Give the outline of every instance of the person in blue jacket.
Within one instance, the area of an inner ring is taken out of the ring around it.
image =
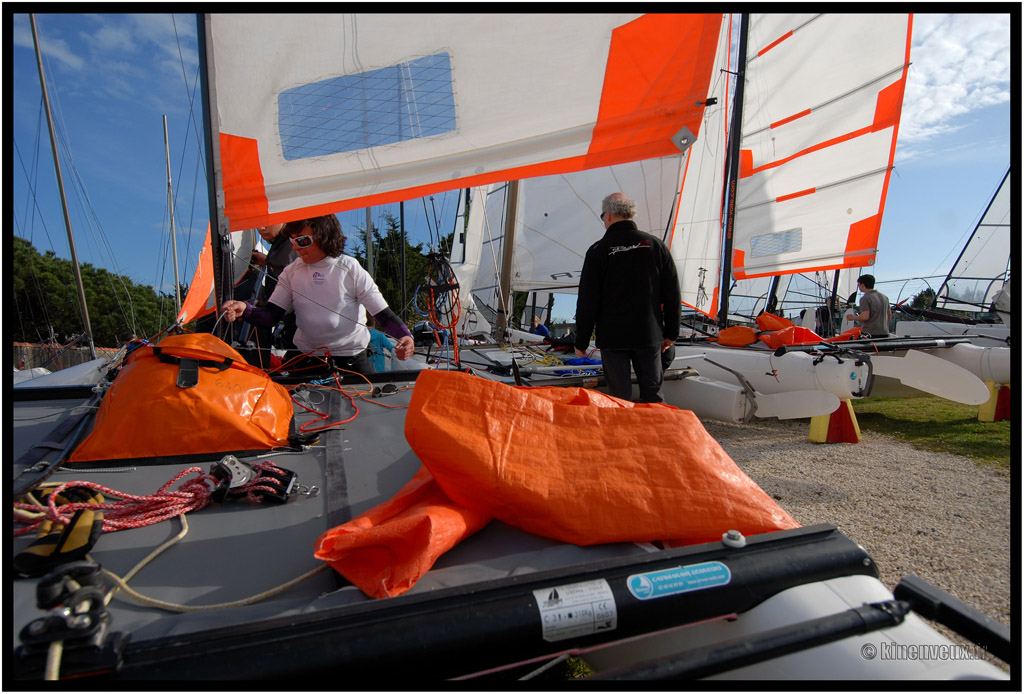
[[[367,315],[367,327],[370,333],[370,340],[367,347],[368,355],[374,371],[378,373],[394,369],[389,369],[386,362],[386,356],[391,355],[393,365],[394,353],[394,346],[385,334],[376,329],[376,323],[372,315]]]
[[[550,332],[548,328],[542,323],[539,316],[534,315],[533,320],[533,328],[532,333],[538,335],[545,337],[550,337]]]

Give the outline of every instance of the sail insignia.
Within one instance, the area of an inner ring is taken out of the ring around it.
[[[384,68],[324,80],[284,90],[278,98],[278,120],[283,156],[288,161],[353,151],[452,132],[456,126],[451,60],[447,53],[440,53]]]

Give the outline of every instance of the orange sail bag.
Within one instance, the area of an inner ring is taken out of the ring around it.
[[[294,409],[287,390],[274,382],[261,370],[246,363],[239,353],[218,338],[208,333],[168,336],[156,346],[142,347],[131,353],[99,405],[93,430],[68,459],[73,463],[97,461],[128,460],[138,463],[165,461],[169,458],[186,460],[191,456],[209,458],[217,454],[262,451],[287,445]]]
[[[519,388],[459,372],[425,371],[418,377],[406,417],[405,436],[441,493],[424,506],[409,490],[429,484],[424,470],[396,497],[354,520],[325,533],[317,542],[317,554],[371,596],[395,595],[430,568],[438,556],[472,532],[479,521],[492,517],[531,533],[579,545],[632,541],[673,540],[676,545],[718,540],[730,528],[750,535],[799,525],[731,460],[692,412],[661,404],[635,404],[583,388]],[[451,520],[453,509],[464,509],[477,515],[460,514],[451,533],[439,530]],[[412,533],[408,519],[409,511],[419,518]],[[429,525],[420,514],[432,516]]]

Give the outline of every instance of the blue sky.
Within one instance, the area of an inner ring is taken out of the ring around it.
[[[197,85],[196,21],[193,15],[134,15],[40,14],[37,18],[59,139],[67,145],[62,165],[79,259],[157,287],[169,287],[173,272],[170,251],[166,169],[162,115],[167,116],[181,280],[189,282],[207,224],[208,204],[197,140],[201,118]],[[1019,142],[1010,135],[1010,14],[994,15],[915,15],[911,72],[874,273],[880,281],[946,273],[1002,177]],[[31,240],[38,249],[69,255],[46,129],[28,15],[6,13],[5,21],[13,24],[12,75],[6,102],[14,136],[8,160],[13,233]],[[456,193],[406,203],[406,222],[412,242],[429,243],[427,215],[440,217],[442,233],[452,230]],[[365,211],[340,214],[344,229],[365,225]],[[384,210],[376,209],[373,217],[379,226]]]

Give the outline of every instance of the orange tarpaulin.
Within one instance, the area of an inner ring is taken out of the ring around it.
[[[158,345],[139,348],[131,353],[104,397],[97,412],[93,430],[69,458],[69,462],[129,459],[157,462],[158,458],[269,449],[288,444],[293,408],[287,389],[269,379],[265,372],[248,364],[237,351],[209,333],[166,336]],[[191,387],[178,386],[181,359],[198,361],[197,383]]]
[[[436,496],[425,506],[407,486],[398,496],[357,519],[325,533],[317,543],[317,554],[370,595],[397,595],[431,566],[435,558],[471,532],[472,523],[456,511],[456,529],[450,533],[438,532],[454,509],[467,509],[481,518],[494,517],[528,532],[579,545],[670,539],[684,544],[718,540],[727,529],[736,529],[747,535],[795,527],[799,525],[734,463],[692,412],[661,404],[634,404],[583,388],[526,388],[510,386],[464,373],[427,370],[418,377],[407,414],[405,432],[410,445],[449,503]],[[359,581],[366,572],[388,584],[386,589],[367,590]],[[430,523],[418,520],[412,533],[407,514],[430,516]],[[427,485],[423,470],[410,485]],[[363,553],[358,562],[352,558],[350,545]],[[351,535],[365,533],[366,545]]]
[[[763,331],[781,330],[795,325],[793,322],[783,317],[768,313],[762,313],[756,317],[755,321],[759,329]]]
[[[758,336],[758,339],[774,349],[784,345],[817,344],[824,340],[813,331],[805,327],[793,325],[780,330],[764,333]]]
[[[730,346],[742,347],[756,342],[758,338],[756,330],[746,326],[733,326],[720,330],[716,339],[721,345]]]
[[[323,534],[317,541],[315,556],[326,561],[336,570],[370,597],[380,598],[399,595],[409,590],[443,553],[491,522],[491,516],[464,509],[447,498],[424,467],[391,499],[354,519]]]
[[[835,342],[853,340],[859,339],[863,329],[859,326],[855,326],[844,331],[838,335],[833,337],[827,338],[825,342]]]

